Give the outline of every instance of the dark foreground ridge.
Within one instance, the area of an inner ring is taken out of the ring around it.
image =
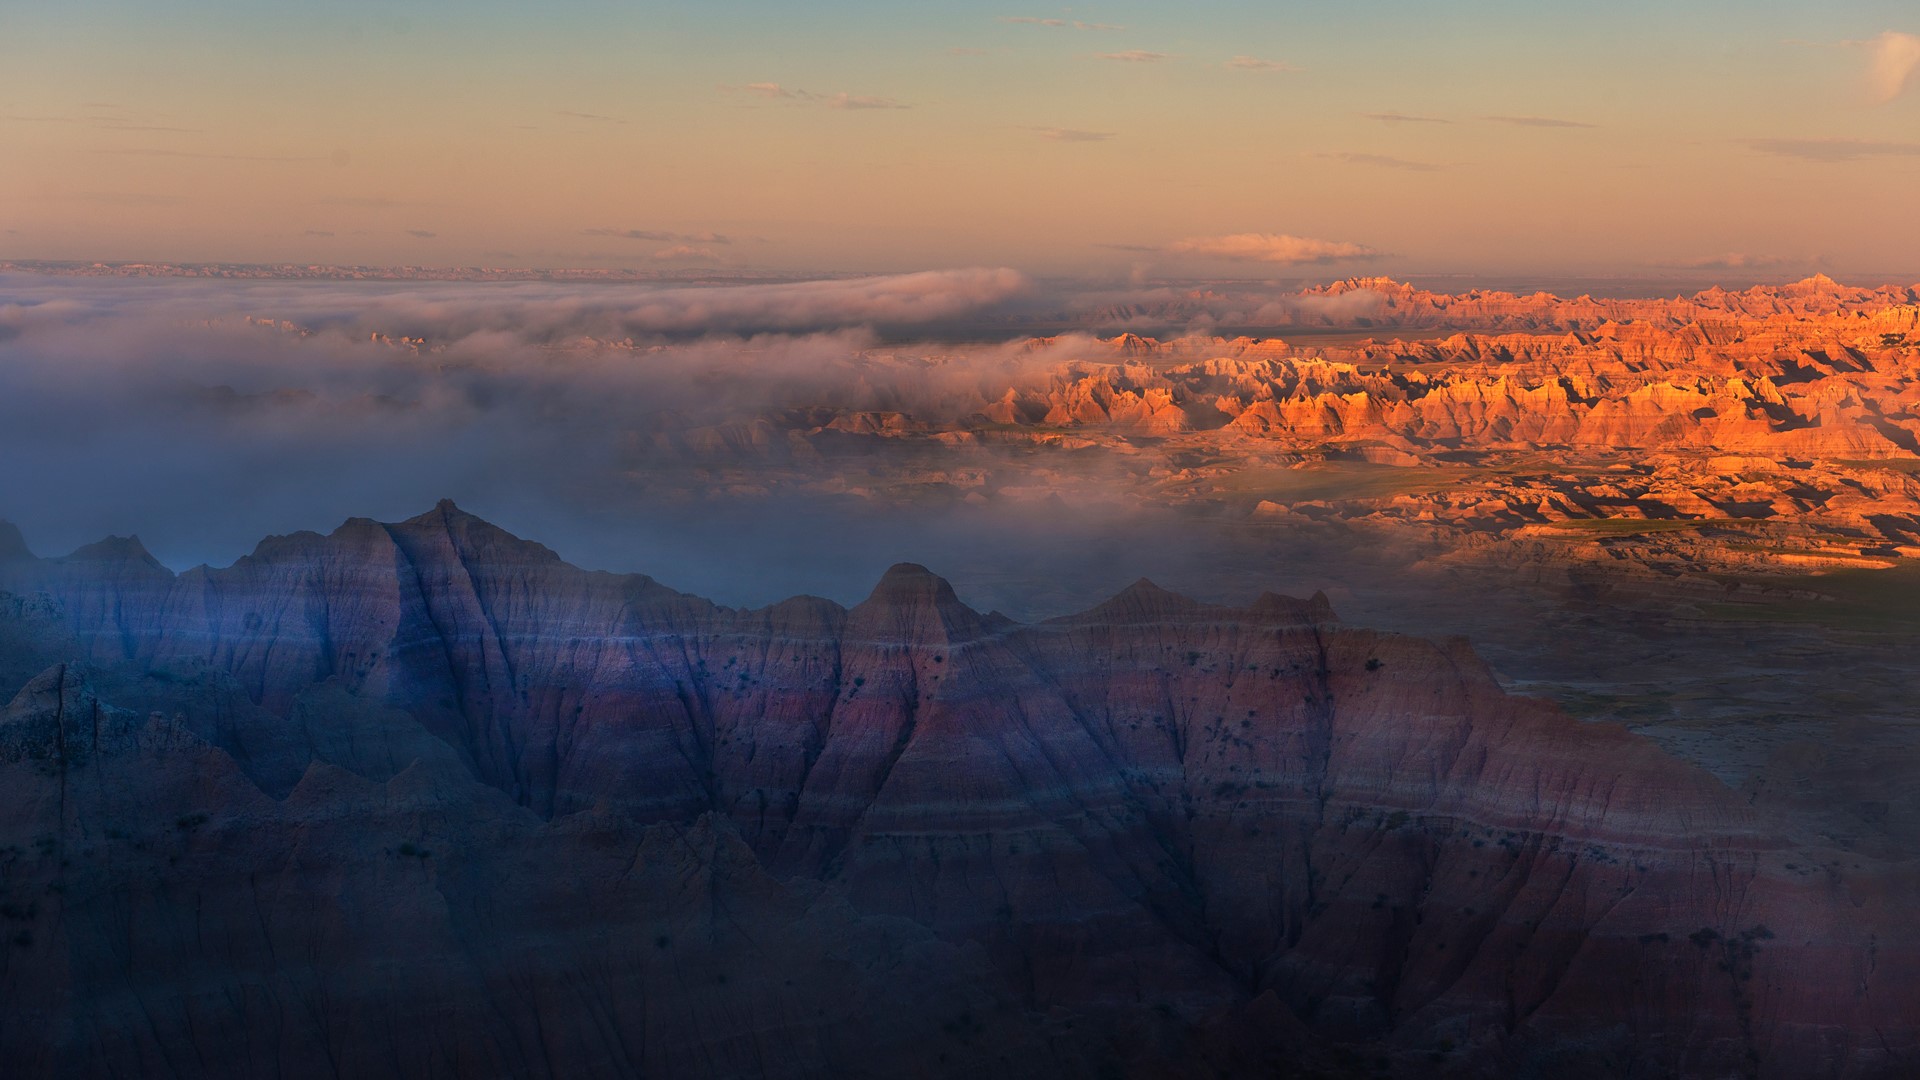
[[[10,1076],[936,1076],[1501,1075],[1910,1076],[1920,1044],[1913,868],[1794,848],[1713,778],[1617,728],[1579,723],[1501,689],[1467,647],[1340,626],[1325,601],[1266,596],[1245,609],[1200,604],[1142,581],[1086,613],[1026,626],[973,611],[925,567],[898,565],[854,608],[802,596],[757,611],[723,608],[642,577],[588,573],[447,503],[415,519],[273,538],[229,568],[171,573],[129,539],[46,560],[0,529],[0,833],[0,1050]]]

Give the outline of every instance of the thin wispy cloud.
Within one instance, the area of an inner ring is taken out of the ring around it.
[[[1920,155],[1920,142],[1836,138],[1762,138],[1745,140],[1745,145],[1756,152],[1820,162],[1840,162],[1879,157]]]
[[[812,104],[836,109],[853,110],[907,109],[911,106],[892,98],[867,95],[858,95],[842,92],[823,94],[795,87],[787,87],[775,82],[754,82],[738,87],[722,86],[723,90],[731,91],[736,89],[759,97],[785,100],[801,104]]]
[[[1891,102],[1916,82],[1916,73],[1920,73],[1920,35],[1887,30],[1869,41],[1860,43],[1869,49],[1870,59],[1867,77],[1870,94],[1877,103]]]
[[[911,107],[894,99],[874,96],[855,95],[842,92],[823,98],[824,103],[831,108],[859,110],[866,109],[903,109]]]
[[[173,206],[185,202],[183,197],[146,192],[112,192],[84,191],[58,197],[76,201],[97,203],[105,205],[140,206]]]
[[[1370,153],[1350,152],[1324,152],[1314,155],[1321,158],[1339,161],[1350,164],[1423,172],[1440,171],[1444,166],[1436,164]]]
[[[1662,268],[1700,270],[1751,270],[1770,269],[1822,261],[1790,258],[1784,256],[1751,254],[1734,252],[1653,264]]]
[[[1490,115],[1482,118],[1488,121],[1523,127],[1572,129],[1590,129],[1599,126],[1591,123],[1561,118],[1532,115]]]
[[[1187,238],[1167,245],[1166,250],[1173,253],[1226,259],[1286,264],[1326,263],[1342,260],[1374,258],[1383,253],[1375,249],[1349,242],[1271,233],[1242,233],[1220,236]]]
[[[582,231],[588,235],[654,242],[685,244],[709,244],[728,245],[734,243],[730,237],[713,232],[686,233],[658,230],[632,229],[590,228]]]
[[[554,115],[597,123],[603,123],[619,125],[627,123],[626,119],[593,113],[565,110],[557,110]]]
[[[411,236],[420,239],[431,239],[436,238],[438,234],[436,232],[422,229],[408,229],[404,231]]]
[[[329,230],[313,229],[308,229],[303,232],[303,236],[321,238],[330,238],[334,236],[334,232]]]
[[[1453,122],[1443,118],[1418,115],[1413,115],[1396,112],[1371,112],[1361,114],[1363,118],[1389,124],[1449,124]]]
[[[717,254],[710,249],[686,244],[681,244],[655,251],[650,255],[653,259],[661,261],[707,261],[717,259]]]
[[[1013,24],[1031,25],[1052,28],[1067,28],[1084,31],[1118,31],[1126,29],[1123,25],[1087,22],[1078,20],[1024,16],[1002,16],[1000,21]]]
[[[1105,52],[1094,54],[1099,58],[1128,63],[1152,63],[1162,61],[1170,58],[1170,54],[1143,50],[1128,50],[1117,52]]]
[[[68,124],[90,127],[98,130],[128,132],[194,133],[199,133],[200,129],[161,124],[120,116],[95,115],[90,116],[36,115],[5,115],[0,118],[13,122]]]
[[[315,156],[257,155],[185,151],[156,148],[121,148],[117,149],[94,149],[93,153],[111,155],[216,160],[296,163],[321,161],[325,159]]]
[[[1115,138],[1117,133],[1109,131],[1097,131],[1058,127],[1035,129],[1036,136],[1049,141],[1072,143],[1078,143],[1104,141]]]
[[[316,204],[348,207],[363,209],[386,209],[404,207],[416,207],[437,205],[428,201],[399,199],[381,196],[336,196],[315,200]]]
[[[1294,72],[1299,69],[1283,61],[1265,59],[1244,55],[1237,55],[1225,62],[1225,66],[1232,69],[1274,72]]]

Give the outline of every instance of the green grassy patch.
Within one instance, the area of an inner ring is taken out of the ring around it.
[[[1353,461],[1336,461],[1303,468],[1247,468],[1219,479],[1218,486],[1225,492],[1267,499],[1284,504],[1324,500],[1381,499],[1399,495],[1442,491],[1487,476],[1486,470],[1467,467],[1405,467]]]
[[[1884,471],[1911,475],[1920,473],[1920,459],[1896,458],[1898,459],[1835,459],[1832,463],[1837,466],[1858,471]]]
[[[1749,526],[1763,523],[1756,519],[1706,518],[1652,519],[1618,518],[1591,518],[1587,519],[1568,519],[1550,523],[1550,527],[1567,531],[1610,536],[1619,536],[1687,531],[1709,526]]]
[[[1543,693],[1555,700],[1568,714],[1580,719],[1611,718],[1627,721],[1640,721],[1664,719],[1672,715],[1671,692],[1633,695],[1561,688],[1529,688],[1529,693]]]
[[[1727,579],[1757,585],[1815,593],[1818,597],[1760,596],[1751,601],[1707,604],[1704,612],[1711,618],[1735,621],[1795,623],[1871,633],[1920,634],[1920,564],[1908,563],[1885,569],[1845,569],[1790,579],[1742,577]]]

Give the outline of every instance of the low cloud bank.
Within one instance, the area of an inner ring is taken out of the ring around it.
[[[1027,386],[1092,344],[1086,337],[957,346],[881,344],[872,329],[972,313],[1028,288],[1017,273],[986,270],[787,285],[637,290],[614,286],[474,285],[423,287],[346,283],[0,278],[0,518],[16,522],[39,554],[60,554],[105,535],[135,533],[168,565],[227,564],[266,534],[332,527],[349,516],[406,517],[447,496],[591,565],[653,572],[711,586],[738,571],[712,562],[715,523],[725,523],[726,550],[755,552],[767,589],[866,579],[895,559],[939,550],[935,536],[1014,536],[1049,526],[1016,510],[971,514],[970,524],[858,494],[865,464],[795,457],[780,434],[766,452],[693,460],[685,446],[764,436],[755,419],[818,410],[910,411],[923,416],[963,415],[1015,386]],[[799,544],[791,531],[837,520],[866,522],[861,543]],[[773,597],[720,587],[723,598],[740,602]]]
[[[972,567],[1018,593],[1081,574],[1088,591],[1037,602],[1027,613],[1065,611],[1139,575],[1219,562],[1210,537],[1143,507],[1154,480],[1128,455],[987,439],[959,448],[831,430],[809,441],[795,435],[849,413],[903,414],[935,424],[974,416],[1008,392],[1046,386],[1068,363],[1117,359],[1084,330],[1184,329],[1367,317],[1383,300],[1368,289],[1302,296],[1284,287],[1113,286],[1031,281],[1012,271],[985,269],[803,283],[695,288],[589,284],[231,281],[0,276],[0,517],[18,524],[37,553],[59,555],[105,535],[137,533],[168,566],[226,565],[268,534],[329,529],[348,517],[406,518],[447,496],[590,567],[641,571],[731,603],[762,603],[801,589],[853,600],[894,560]],[[942,342],[942,326],[958,319],[974,330],[972,343]],[[968,500],[990,474],[992,498]]]
[[[1222,236],[1188,238],[1168,245],[1167,250],[1174,253],[1227,259],[1287,264],[1320,263],[1378,257],[1382,252],[1356,243],[1280,234],[1242,233]]]

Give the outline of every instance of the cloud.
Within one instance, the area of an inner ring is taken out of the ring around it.
[[[57,279],[12,274],[0,307],[0,347],[0,516],[14,519],[42,554],[135,530],[166,564],[227,563],[269,534],[332,528],[351,515],[398,521],[447,497],[584,565],[638,571],[733,604],[764,604],[799,591],[857,601],[887,565],[905,559],[974,575],[967,599],[1029,618],[1084,605],[1135,578],[1189,568],[1191,580],[1248,596],[1279,582],[1219,578],[1245,551],[1190,516],[1152,508],[1161,486],[1139,457],[1076,444],[985,439],[930,457],[936,434],[899,439],[808,428],[856,409],[940,426],[962,420],[1015,389],[1030,399],[1116,355],[1082,335],[984,345],[938,342],[940,319],[954,319],[971,340],[1018,304],[1055,310],[1072,297],[994,270],[695,289],[601,284],[258,281]],[[1378,292],[1286,297],[1265,286],[1195,298],[1189,286],[1097,298],[1101,306],[1167,299],[1198,304],[1226,325],[1322,325],[1325,319],[1391,316]],[[684,337],[619,340],[628,325],[685,327]],[[1005,579],[1008,565],[1028,568],[996,593],[978,583]],[[1323,584],[1324,566],[1307,561],[1300,576]],[[902,333],[878,315],[922,319]],[[425,357],[398,337],[426,337]],[[885,344],[858,326],[887,325]],[[1285,565],[1262,546],[1258,566]]]
[[[1915,72],[1920,71],[1920,36],[1894,31],[1886,31],[1864,44],[1870,51],[1870,62],[1867,76],[1869,89],[1875,101],[1882,103],[1890,102],[1901,95],[1914,81]]]
[[[1096,131],[1067,128],[1039,128],[1034,131],[1040,138],[1051,141],[1073,143],[1104,141],[1115,138],[1118,133],[1107,131]]]
[[[304,231],[303,235],[309,237],[330,238],[335,235],[332,231],[317,229],[308,229]]]
[[[178,205],[186,201],[183,197],[145,192],[91,192],[76,192],[59,197],[82,202],[91,202],[106,205],[137,206],[169,206]]]
[[[910,274],[766,284],[701,287],[603,284],[586,290],[558,283],[441,287],[432,284],[397,286],[348,306],[330,306],[337,298],[326,290],[284,285],[257,290],[256,295],[273,297],[289,318],[343,331],[349,339],[363,339],[370,333],[414,337],[444,343],[476,336],[507,336],[533,346],[588,336],[605,339],[803,333],[871,326],[904,327],[957,318],[1010,301],[1029,291],[1030,283],[1017,271],[1001,268],[975,268]]]
[[[1277,72],[1296,72],[1297,68],[1285,62],[1258,58],[1245,55],[1237,55],[1225,62],[1225,66],[1232,69]]]
[[[1421,172],[1440,171],[1444,166],[1428,163],[1369,153],[1341,152],[1324,152],[1314,156],[1354,164]]]
[[[911,107],[906,104],[890,98],[862,95],[852,95],[844,92],[840,92],[821,99],[830,108],[859,110],[868,109],[903,109]]]
[[[115,149],[94,149],[92,153],[112,155],[265,162],[303,163],[325,160],[316,156],[256,155],[183,151],[158,148],[119,148]]]
[[[1449,124],[1453,121],[1442,118],[1426,116],[1405,114],[1396,112],[1373,112],[1360,114],[1365,118],[1388,124],[1416,123],[1421,124]]]
[[[1288,264],[1325,263],[1338,260],[1374,258],[1383,253],[1354,243],[1267,233],[1241,233],[1221,236],[1188,238],[1168,245],[1166,250],[1176,253],[1218,258]]]
[[[684,233],[659,230],[596,228],[582,230],[587,235],[654,242],[671,243],[688,243],[730,245],[734,242],[731,237],[713,232]]]
[[[438,234],[436,232],[422,229],[408,229],[404,231],[409,235],[419,239],[431,239],[436,238]]]
[[[340,206],[367,209],[385,209],[405,207],[421,207],[438,204],[421,200],[409,200],[378,196],[338,196],[315,200],[316,205]]]
[[[542,519],[541,538],[564,544],[581,520],[617,521],[627,569],[666,570],[632,548],[683,519],[712,520],[698,506],[736,506],[726,530],[766,536],[757,553],[777,567],[805,537],[789,535],[768,494],[831,484],[868,466],[788,458],[788,440],[777,436],[764,456],[739,458],[742,495],[685,447],[754,434],[759,417],[815,408],[902,411],[958,419],[1018,385],[1026,387],[1073,354],[1018,345],[877,347],[861,324],[895,325],[968,314],[1026,287],[1011,271],[982,270],[768,286],[660,289],[602,285],[403,284],[373,292],[347,283],[12,278],[0,307],[0,518],[13,518],[45,553],[135,528],[170,565],[231,561],[266,534],[335,526],[347,516],[408,517],[445,495],[511,523],[507,505]],[[613,346],[580,341],[638,323],[716,330],[781,323],[834,329]],[[798,531],[836,545],[888,545],[843,511],[866,500],[817,497],[822,519]],[[421,363],[400,336],[427,337],[435,362]],[[939,510],[919,504],[902,510],[903,521],[925,521]],[[891,550],[861,572],[862,582],[904,553]],[[74,430],[68,419],[83,409],[93,422]],[[1027,463],[1014,461],[1007,475],[1030,476]]]
[[[1746,145],[1757,152],[1821,162],[1840,162],[1875,157],[1920,155],[1920,143],[1912,142],[1836,138],[1765,138],[1744,140]]]
[[[1137,49],[1117,52],[1105,52],[1094,54],[1099,58],[1128,63],[1152,63],[1161,61],[1169,58],[1170,54]]]
[[[650,256],[656,260],[669,261],[700,261],[716,259],[717,255],[711,249],[684,244],[680,244],[654,251]]]
[[[1529,115],[1490,115],[1482,118],[1489,121],[1517,126],[1543,128],[1586,129],[1597,128],[1596,124],[1559,118]]]
[[[1769,269],[1800,265],[1821,260],[1794,259],[1782,256],[1735,253],[1726,253],[1657,264],[1669,268],[1699,270],[1746,270]]]
[[[565,110],[556,110],[555,115],[592,122],[614,124],[618,125],[627,123],[626,119],[604,115],[584,112]]]
[[[1118,31],[1126,29],[1123,25],[1096,23],[1056,18],[1046,18],[1023,16],[1002,16],[1000,21],[1013,24],[1033,25],[1051,28],[1069,28],[1084,31]]]
[[[954,46],[945,50],[949,55],[973,57],[978,57],[991,55],[991,50],[976,47]]]
[[[845,92],[822,94],[798,88],[790,88],[774,82],[747,83],[737,89],[762,97],[788,100],[800,103],[821,105],[831,108],[847,110],[904,109],[911,106],[895,99],[868,95],[856,95]],[[722,90],[732,90],[737,88],[723,86]]]
[[[122,116],[8,115],[0,118],[17,122],[74,124],[110,131],[178,133],[199,133],[201,129],[159,124]]]

